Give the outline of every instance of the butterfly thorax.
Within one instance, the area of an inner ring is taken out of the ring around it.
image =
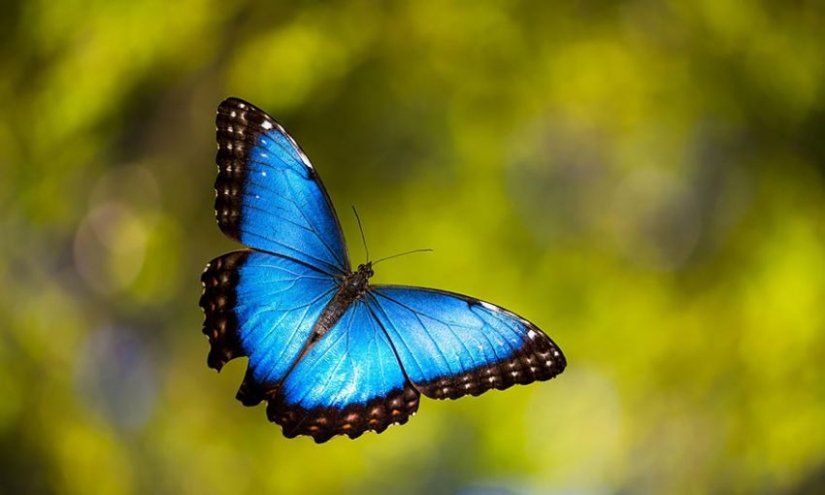
[[[368,284],[368,279],[373,276],[372,263],[370,262],[366,262],[368,263],[359,265],[358,269],[345,277],[339,289],[339,295],[348,297],[354,300],[362,295],[367,290]]]

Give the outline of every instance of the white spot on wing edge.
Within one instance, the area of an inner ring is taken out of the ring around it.
[[[298,148],[298,152],[301,159],[306,166],[311,169],[315,169],[311,163],[306,155],[299,149]]]
[[[535,339],[538,334],[535,330],[531,329],[529,329],[527,333],[527,336],[531,339]]]
[[[293,137],[284,131],[283,130],[284,135],[293,147],[299,156],[299,157],[306,166],[311,169],[315,169],[314,168],[310,161],[304,152],[303,152],[298,144]]]
[[[490,311],[494,312],[498,312],[502,311],[498,307],[484,301],[479,301],[481,306]]]
[[[266,120],[264,120],[261,125],[264,129],[269,130],[274,128],[274,126],[270,121]]]

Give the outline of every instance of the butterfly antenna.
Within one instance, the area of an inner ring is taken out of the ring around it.
[[[360,218],[354,205],[351,206],[357,221],[365,250],[366,254],[366,260],[368,261],[370,260],[369,253],[365,237],[364,230]]]
[[[373,261],[373,265],[377,265],[379,263],[383,261],[402,256],[420,252],[431,252],[434,250],[430,248],[423,248],[421,249],[417,249],[397,254],[382,258],[374,262]]]

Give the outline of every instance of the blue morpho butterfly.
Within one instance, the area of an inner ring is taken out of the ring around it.
[[[343,433],[354,439],[369,429],[380,433],[393,424],[403,424],[418,409],[420,393],[435,399],[451,399],[553,378],[564,370],[567,362],[558,346],[534,324],[502,308],[471,297],[433,289],[391,285],[369,285],[373,263],[367,262],[352,272],[340,225],[332,204],[314,167],[292,137],[267,113],[239,99],[230,97],[219,105],[217,115],[218,169],[215,208],[219,227],[228,236],[250,247],[219,256],[208,264],[202,276],[203,294],[199,302],[205,313],[204,331],[211,344],[207,365],[217,370],[234,357],[249,356],[247,372],[236,397],[247,407],[267,400],[267,418],[281,425],[285,436],[311,435],[318,444]]]

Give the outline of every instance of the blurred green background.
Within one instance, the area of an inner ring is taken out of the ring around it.
[[[370,2],[64,1],[4,1],[0,23],[0,325],[0,492],[101,494],[370,493],[811,493],[825,485],[825,8],[819,1],[449,2]],[[206,367],[207,341],[201,333],[200,274],[207,260],[239,246],[222,236],[213,217],[216,104],[231,94],[264,108],[287,127],[313,160],[340,212],[354,263],[365,259],[350,204],[359,208],[373,258],[425,247],[436,251],[382,263],[374,280],[445,288],[493,301],[530,318],[556,340],[569,358],[568,370],[553,381],[451,402],[423,400],[418,415],[403,427],[317,446],[308,438],[285,440],[261,407],[246,409],[232,398],[245,369],[244,359],[229,364],[219,376]]]

